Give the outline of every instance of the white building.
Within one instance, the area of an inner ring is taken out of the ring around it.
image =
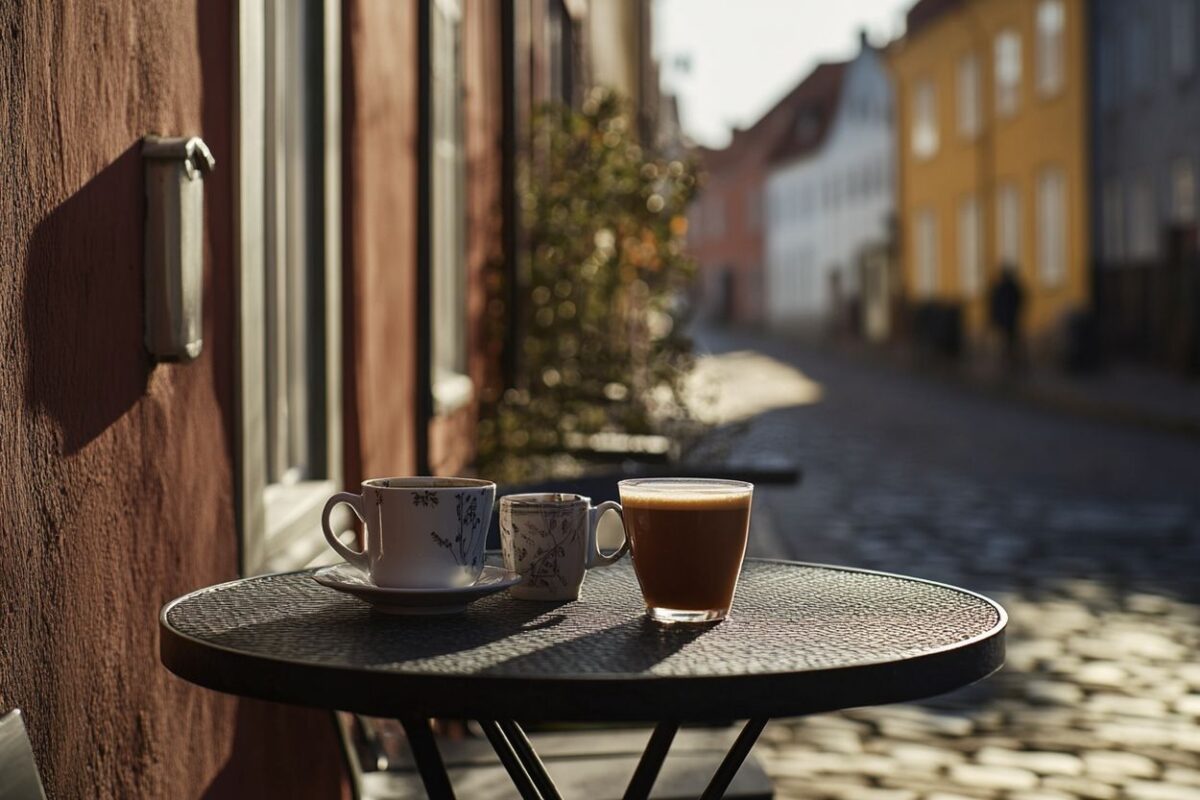
[[[767,319],[773,326],[813,328],[821,327],[844,301],[859,295],[859,265],[863,252],[886,242],[894,209],[895,173],[893,91],[881,54],[864,40],[859,56],[841,66],[839,77],[797,109],[792,129],[780,142],[770,164],[766,184]]]

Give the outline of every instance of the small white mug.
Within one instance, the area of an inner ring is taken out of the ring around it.
[[[322,526],[330,546],[350,563],[367,573],[376,586],[391,588],[445,588],[469,586],[478,579],[484,564],[484,552],[497,486],[491,481],[461,478],[397,477],[362,481],[362,494],[339,492],[328,500],[322,513]],[[363,551],[355,550],[340,542],[330,527],[330,513],[340,502],[349,505],[366,527],[366,541]]]
[[[615,564],[629,549],[628,537],[624,535],[619,549],[607,555],[600,551],[596,534],[598,522],[607,510],[623,513],[620,503],[608,501],[592,508],[590,498],[578,494],[508,494],[500,499],[500,524],[502,552],[506,569],[521,574],[522,582],[508,590],[513,597],[534,600],[574,600],[578,598],[587,568]]]

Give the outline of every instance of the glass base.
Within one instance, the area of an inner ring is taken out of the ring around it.
[[[727,618],[729,609],[709,610],[685,610],[657,607],[647,607],[647,615],[656,622],[667,624],[698,624],[719,622]]]

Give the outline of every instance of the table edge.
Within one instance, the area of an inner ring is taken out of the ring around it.
[[[684,721],[747,716],[792,716],[847,707],[909,701],[940,694],[982,680],[1003,667],[1008,616],[1003,606],[985,595],[953,585],[916,577],[852,567],[773,559],[747,559],[753,561],[878,575],[934,585],[973,596],[992,607],[999,616],[995,625],[973,637],[899,659],[883,659],[833,667],[726,675],[651,675],[636,673],[594,673],[535,676],[409,672],[326,664],[254,654],[199,639],[172,626],[166,617],[175,606],[198,594],[253,579],[310,572],[306,570],[287,571],[233,580],[195,590],[164,605],[160,612],[160,659],[167,670],[187,680],[210,689],[283,702],[381,715],[381,711],[422,712],[430,716],[478,716],[470,708],[506,709],[508,716],[526,719],[640,721],[662,719],[662,714],[642,712],[637,698],[644,696],[651,707],[665,689],[708,691],[698,703],[691,697],[674,716]],[[326,700],[283,684],[301,685],[309,682],[342,685],[337,698]],[[566,709],[541,716],[507,694],[535,692],[547,701],[543,707]],[[278,682],[238,680],[242,668],[264,671],[293,670]],[[856,679],[853,703],[837,700],[838,692],[819,688],[851,676]],[[430,702],[429,696],[455,694],[458,699]],[[366,687],[367,683],[389,698],[379,702]],[[608,696],[627,698],[625,707],[614,707]],[[351,670],[360,686],[342,686]]]

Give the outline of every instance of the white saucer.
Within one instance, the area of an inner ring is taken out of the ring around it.
[[[515,585],[521,581],[521,576],[498,566],[486,565],[475,583],[462,587],[408,589],[379,587],[373,584],[369,576],[361,570],[347,562],[317,569],[312,578],[326,587],[350,594],[369,603],[379,612],[401,615],[423,615],[446,614],[461,612],[472,602]]]

